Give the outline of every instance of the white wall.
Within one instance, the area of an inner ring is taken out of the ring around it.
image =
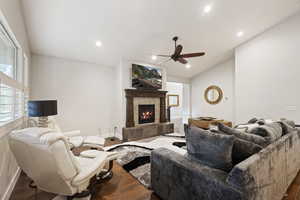
[[[254,116],[277,119],[284,117],[292,119],[300,123],[300,95],[299,91],[300,79],[300,12],[299,14],[276,26],[261,35],[237,48],[236,51],[236,119],[240,122],[244,122]]]
[[[122,128],[125,127],[126,119],[126,106],[125,89],[132,89],[131,80],[132,64],[137,64],[146,65],[154,67],[159,68],[162,70],[162,90],[166,90],[166,86],[167,76],[166,71],[164,67],[160,66],[153,65],[149,63],[144,63],[139,61],[133,60],[131,60],[121,59],[120,63],[118,67],[116,67],[116,72],[115,74],[117,87],[116,85],[116,91],[117,91],[115,104],[114,109],[115,107],[115,112],[119,113],[114,119],[114,124],[117,128],[117,134],[116,134],[120,139],[122,136]]]
[[[32,60],[31,99],[58,99],[58,114],[56,118],[63,131],[77,129],[81,130],[83,134],[90,135],[94,135],[99,134],[99,129],[101,129],[101,133],[105,136],[109,133],[113,133],[113,118],[119,114],[114,111],[114,100],[116,96],[116,80],[115,69],[87,63],[64,59],[36,55],[32,55]]]
[[[25,24],[24,22],[22,6],[20,0],[0,0],[0,19],[2,22],[1,18],[5,18],[5,20],[22,48],[25,52],[29,59],[30,59],[31,53],[30,55],[29,43]]]
[[[8,135],[10,128],[9,130],[2,127],[0,129],[0,200],[8,200],[9,198],[15,183],[17,181],[19,173],[19,168],[12,154],[9,149],[8,142],[7,133]],[[0,0],[0,21],[7,27],[9,27],[11,33],[13,33],[15,37],[14,39],[17,40],[19,46],[23,49],[27,56],[30,64],[30,52],[28,38],[26,32],[21,6],[19,0]]]
[[[179,77],[173,76],[167,76],[167,82],[170,82],[183,83],[189,84],[190,83],[190,79],[188,78]]]
[[[234,121],[234,62],[234,58],[225,62],[215,66],[207,71],[203,72],[197,76],[192,79],[191,84],[192,91],[191,95],[192,115],[194,117],[204,116],[208,116],[215,117],[227,120]],[[215,85],[219,86],[222,90],[224,95],[222,100],[219,104],[213,105],[207,103],[204,98],[204,93],[207,87],[212,86],[210,85]]]
[[[183,117],[183,111],[184,113],[183,106],[183,84],[181,83],[171,82],[167,82],[166,86],[166,90],[169,92],[166,94],[171,95],[179,95],[179,106],[177,107],[172,107],[171,110],[171,118],[176,118]]]
[[[186,83],[178,82],[167,82],[166,85],[166,90],[168,91],[167,95],[172,94],[179,95],[179,106],[177,107],[172,107],[171,110],[171,120],[175,118],[182,118],[183,120],[183,122],[187,122],[187,120],[190,116],[190,84]]]

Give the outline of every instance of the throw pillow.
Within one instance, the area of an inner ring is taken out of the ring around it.
[[[293,131],[298,130],[294,127],[290,126],[291,125],[284,120],[283,120],[279,121],[279,122],[282,128],[282,132],[284,136],[285,135]]]
[[[212,132],[195,127],[192,126],[188,129],[186,137],[187,147],[188,154],[193,158],[208,166],[226,171],[230,171],[232,167],[232,150],[235,138],[233,137],[235,136],[216,134]]]
[[[254,154],[262,150],[262,146],[258,145],[253,143],[236,137],[234,141],[234,143],[232,153],[232,161],[233,165],[235,165],[245,160]],[[213,132],[219,134],[227,134],[218,130],[215,130],[211,132]]]
[[[242,139],[256,144],[265,147],[267,145],[267,141],[262,137],[258,135],[255,135],[250,133],[242,132],[233,128],[231,128],[221,123],[218,123],[218,129],[221,131],[230,135],[233,135],[240,139]]]
[[[258,120],[258,119],[254,117],[255,118],[250,119],[248,122],[248,124],[253,124],[257,122]]]
[[[284,121],[285,122],[290,126],[293,128],[297,127],[296,126],[295,122],[291,120],[288,120],[284,118],[281,118],[280,121]]]
[[[264,137],[268,144],[269,144],[275,141],[281,137],[282,135],[282,128],[280,124],[276,122],[272,123],[269,123],[255,128],[251,130],[251,133]]]

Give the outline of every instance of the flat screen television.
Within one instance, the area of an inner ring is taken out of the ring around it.
[[[144,66],[136,64],[132,64],[132,87],[139,89],[162,89],[162,70],[160,69],[148,66]]]

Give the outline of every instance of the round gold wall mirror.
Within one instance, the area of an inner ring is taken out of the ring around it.
[[[204,97],[207,103],[212,104],[217,104],[221,101],[223,97],[223,93],[220,87],[213,85],[211,86],[209,86],[205,91]]]

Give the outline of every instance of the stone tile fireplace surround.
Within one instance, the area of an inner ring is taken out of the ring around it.
[[[126,103],[126,126],[123,130],[123,140],[127,141],[151,137],[168,133],[172,133],[174,130],[174,124],[166,122],[166,95],[167,91],[151,90],[126,89],[125,89]],[[138,105],[154,105],[154,110],[155,116],[154,123],[143,123],[139,122],[139,108],[144,107]]]
[[[138,122],[138,105],[154,104],[155,106],[155,111],[156,115],[155,119],[155,123],[165,123],[166,121],[166,95],[167,91],[149,90],[127,89],[125,89],[126,99],[126,128],[133,127],[140,125]]]

